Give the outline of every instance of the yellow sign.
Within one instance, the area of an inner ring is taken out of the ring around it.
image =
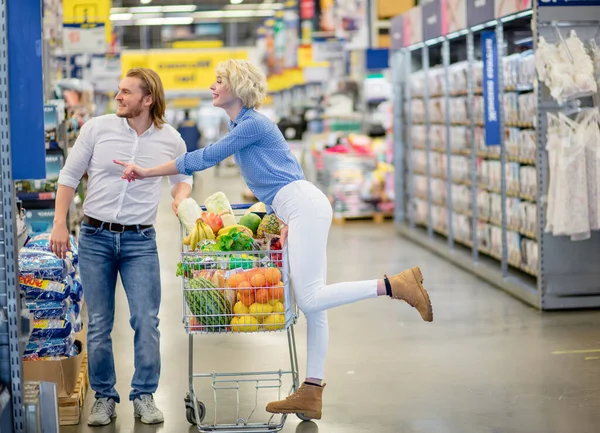
[[[103,23],[105,26],[106,36],[106,40],[109,45],[112,41],[112,29],[110,17],[111,0],[63,0],[63,22],[66,24],[75,24],[87,22],[92,23]]]
[[[248,56],[247,50],[149,50],[147,51],[124,51],[121,56],[121,61],[123,76],[130,69],[136,67],[146,67],[152,69],[158,73],[166,91],[208,91],[211,85],[215,80],[215,69],[218,63],[231,59],[239,59],[246,60]]]
[[[172,43],[172,48],[177,49],[191,49],[212,48],[221,48],[223,45],[223,41],[217,40],[211,41],[177,41]]]

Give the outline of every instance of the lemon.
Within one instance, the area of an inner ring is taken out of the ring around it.
[[[250,306],[250,307],[249,311],[252,316],[262,319],[263,317],[268,315],[272,313],[273,311],[273,306],[269,304],[265,304],[255,303]]]
[[[238,323],[232,329],[233,332],[254,332],[258,331],[259,327],[259,322],[255,317],[251,316],[239,316]]]
[[[249,314],[250,311],[249,310],[247,306],[245,305],[240,301],[234,305],[233,311],[235,315],[242,315]]]
[[[272,330],[283,329],[285,326],[285,316],[282,314],[275,314],[267,317],[264,321],[263,325],[264,329],[268,330]]]
[[[274,312],[277,313],[284,313],[285,311],[285,307],[282,302],[277,302],[275,306],[274,307]]]

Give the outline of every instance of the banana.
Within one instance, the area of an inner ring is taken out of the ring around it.
[[[234,225],[222,228],[218,233],[218,236],[224,235],[229,233],[229,231],[235,228],[239,231],[242,231],[252,237],[253,235],[252,231],[247,227],[239,224],[235,224],[237,225]]]
[[[191,250],[193,251],[195,250],[197,245],[200,240],[200,235],[197,224],[192,231],[190,245]]]
[[[191,237],[191,233],[189,234],[185,237],[183,238],[182,242],[184,245],[188,245],[188,246],[190,245]]]
[[[213,240],[215,239],[215,237],[214,233],[208,224],[202,222],[202,227],[206,236],[206,239]]]

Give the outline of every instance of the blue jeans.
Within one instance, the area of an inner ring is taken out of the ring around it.
[[[96,392],[96,398],[107,397],[119,402],[120,398],[115,388],[116,380],[111,334],[114,321],[117,274],[120,274],[130,309],[130,324],[134,331],[135,371],[131,384],[132,390],[129,397],[130,401],[143,394],[153,394],[158,386],[161,365],[158,323],[158,316],[161,299],[161,292],[159,262],[154,228],[120,233],[113,233],[106,229],[99,229],[84,223],[81,227],[79,241],[79,264],[82,284],[89,315],[88,342],[89,376],[91,387]]]

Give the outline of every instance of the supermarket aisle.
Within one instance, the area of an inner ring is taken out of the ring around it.
[[[417,264],[422,267],[434,306],[434,324],[423,323],[416,312],[405,305],[386,299],[376,299],[330,311],[331,343],[327,366],[324,419],[316,423],[301,423],[294,417],[289,417],[284,432],[323,433],[533,433],[596,432],[600,421],[599,359],[592,353],[552,354],[553,351],[590,350],[600,348],[600,312],[546,314],[542,315],[435,256],[395,236],[391,224],[376,226],[365,222],[333,228],[329,246],[329,282],[375,277]],[[62,433],[89,432],[174,432],[197,431],[186,422],[183,400],[187,387],[187,337],[181,323],[181,294],[175,274],[178,248],[177,222],[171,212],[166,190],[157,225],[163,285],[161,320],[163,372],[156,400],[165,413],[166,424],[152,427],[134,421],[131,403],[125,400],[118,406],[118,419],[110,427],[90,429],[85,423],[92,397],[90,392],[80,426],[60,429]],[[196,339],[196,371],[286,368],[288,364],[285,334],[201,336]],[[129,326],[126,300],[121,290],[118,296],[117,316],[113,337],[116,356],[119,393],[126,399],[133,370],[133,335]],[[239,199],[243,185],[238,176],[228,176],[226,169],[218,179],[210,172],[202,174],[194,196],[199,201],[220,188],[233,202]],[[302,317],[296,327],[301,370],[304,375],[305,322]]]

